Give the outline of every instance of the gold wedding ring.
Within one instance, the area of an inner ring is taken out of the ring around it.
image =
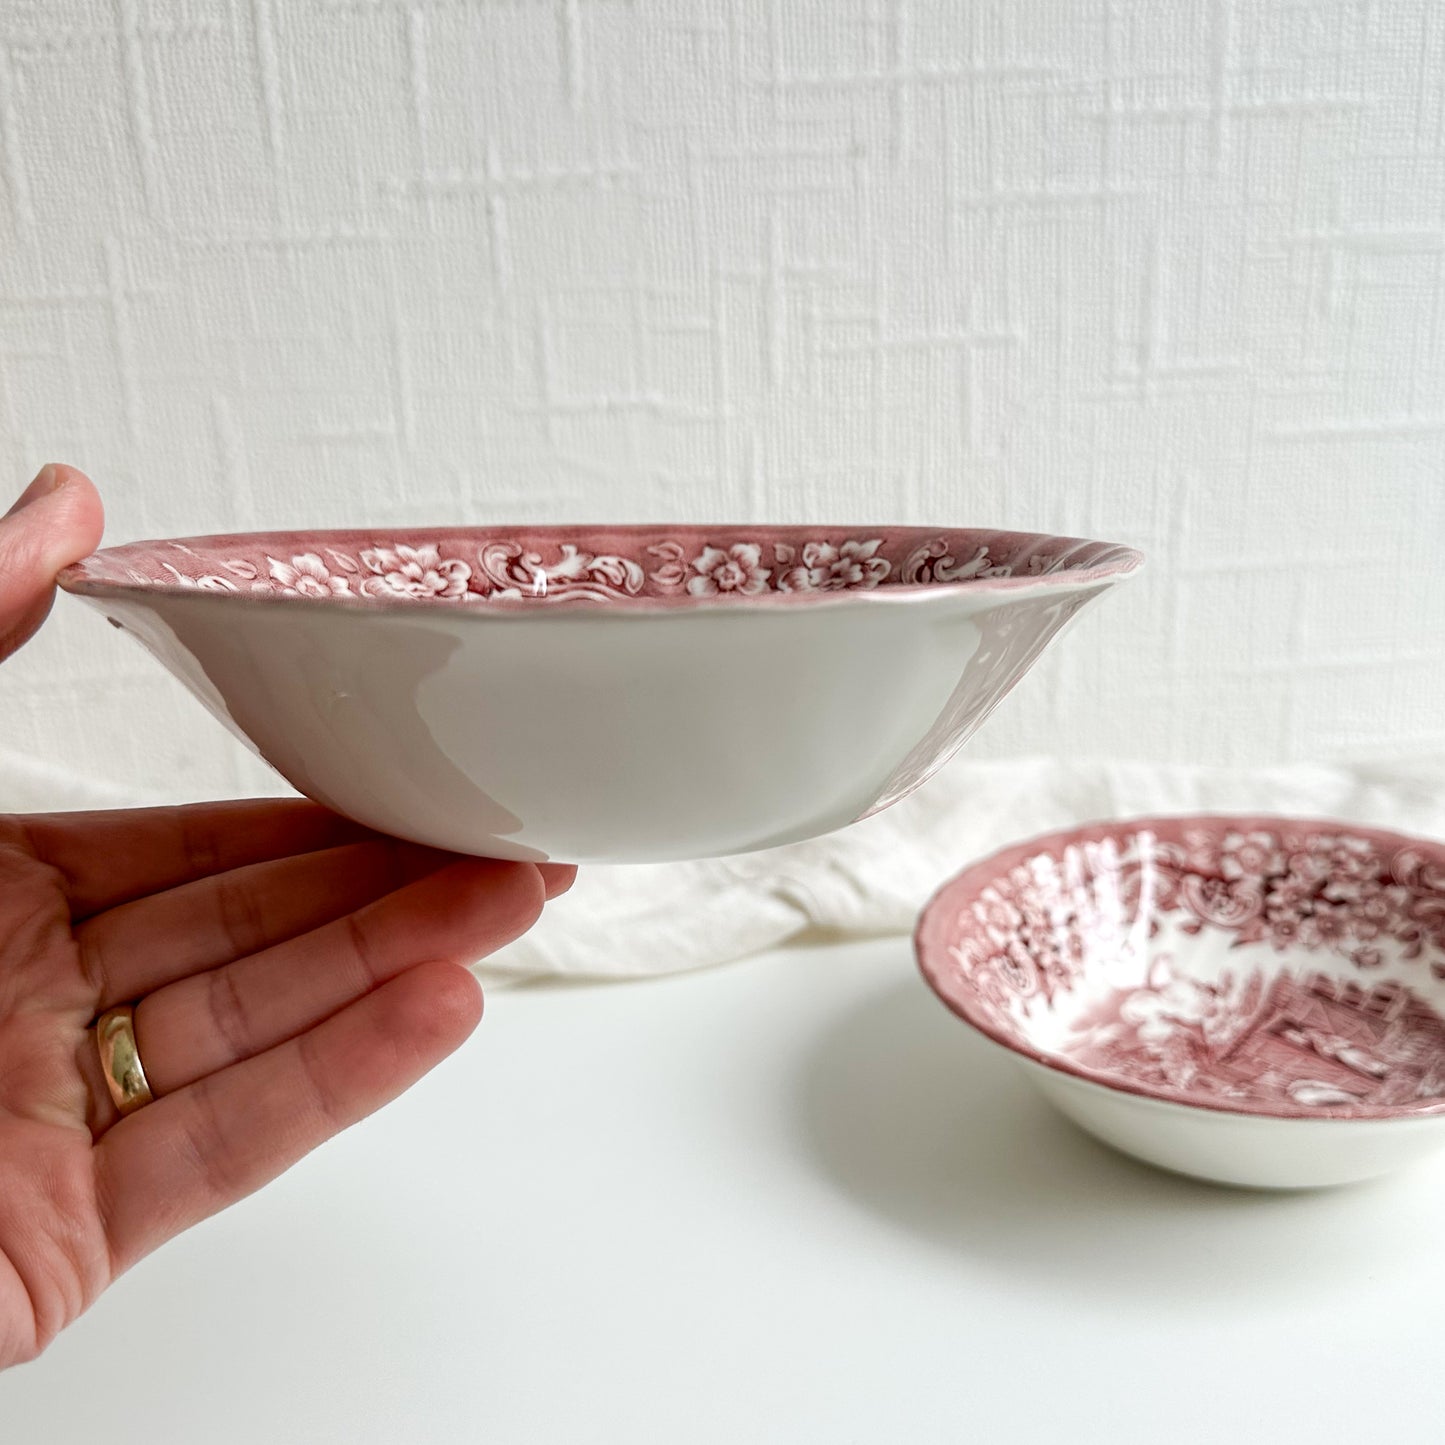
[[[153,1099],[138,1052],[134,1029],[134,1008],[128,1004],[105,1011],[97,1020],[95,1027],[96,1042],[107,1086],[120,1115],[127,1115]]]

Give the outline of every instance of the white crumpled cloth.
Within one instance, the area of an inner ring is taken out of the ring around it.
[[[1445,761],[1444,757],[1408,765],[1241,770],[1122,762],[1067,763],[1045,758],[991,762],[955,761],[921,789],[889,810],[827,837],[762,853],[696,863],[584,869],[571,893],[553,903],[533,932],[480,965],[483,976],[499,980],[559,975],[580,978],[656,975],[725,963],[810,932],[845,937],[911,933],[921,906],[954,871],[1012,842],[1085,821],[1154,813],[1247,812],[1340,818],[1445,840]]]
[[[1445,839],[1445,756],[1404,764],[1279,767],[1249,770],[1122,762],[1062,762],[1044,757],[987,763],[958,759],[912,796],[875,817],[826,837],[761,853],[695,863],[585,868],[571,892],[553,903],[532,933],[477,965],[479,973],[494,984],[549,977],[596,979],[661,975],[730,962],[807,934],[854,937],[909,933],[927,897],[954,871],[991,851],[1041,832],[1093,820],[1142,814],[1223,811],[1291,814],[1345,819]],[[0,811],[28,811],[137,805],[169,800],[127,791],[0,748]]]

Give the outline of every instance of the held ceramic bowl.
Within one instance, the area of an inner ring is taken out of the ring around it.
[[[1291,1188],[1343,1183],[1382,1174],[1445,1144],[1445,845],[1347,824],[1266,817],[1196,817],[1131,820],[1054,834],[1008,849],[959,873],[926,906],[915,940],[924,978],[955,1013],[1020,1059],[1048,1099],[1086,1129],[1120,1149],[1169,1169],[1231,1184]]]
[[[827,832],[896,801],[937,769],[1026,671],[1050,639],[1083,605],[1140,565],[1138,553],[1112,544],[1014,533],[907,529],[628,527],[261,534],[138,543],[105,550],[65,571],[60,582],[137,638],[214,713],[301,792],[375,829],[449,849],[499,857],[580,862],[664,861],[754,850]]]

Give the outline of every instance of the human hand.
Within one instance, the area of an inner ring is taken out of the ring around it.
[[[163,1242],[270,1181],[323,1141],[397,1096],[465,1040],[482,1015],[481,990],[465,966],[524,932],[574,875],[570,868],[467,859],[380,837],[303,800],[262,800],[108,812],[0,817],[0,1367],[34,1357],[125,1269]],[[80,473],[60,467],[44,473],[0,523],[0,657],[13,650],[44,620],[57,569],[94,549],[100,534],[100,500]],[[93,1026],[98,1014],[134,1002],[134,1033],[153,1100],[120,1117],[107,1085]]]

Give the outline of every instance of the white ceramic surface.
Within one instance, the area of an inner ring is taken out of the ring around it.
[[[356,534],[298,534],[136,545],[99,554],[61,579],[143,643],[220,718],[303,793],[375,829],[458,851],[535,860],[630,862],[691,858],[763,848],[830,831],[899,799],[943,764],[1078,609],[1139,563],[1128,549],[1025,534],[825,529],[630,529],[535,529],[520,540],[451,532],[397,543]]]
[[[1381,1120],[1283,1119],[1201,1109],[1124,1092],[1026,1060],[1023,1067],[1043,1095],[1075,1123],[1111,1146],[1167,1170],[1230,1185],[1266,1189],[1314,1188],[1360,1182],[1410,1165],[1445,1148],[1445,1120],[1432,1116]]]

